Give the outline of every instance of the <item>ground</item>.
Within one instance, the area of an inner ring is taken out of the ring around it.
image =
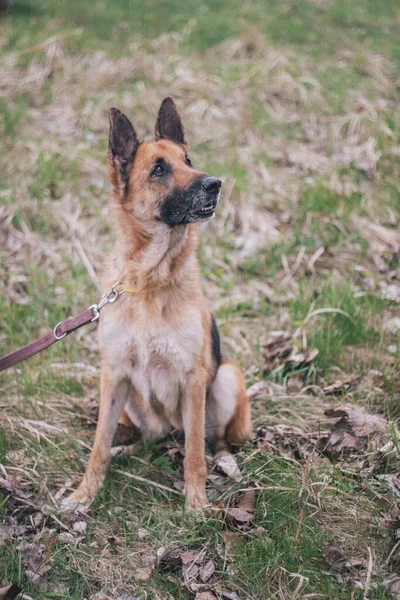
[[[171,94],[182,111],[194,166],[223,179],[223,195],[216,219],[201,229],[201,259],[204,288],[220,328],[225,353],[240,360],[253,404],[254,440],[235,455],[241,473],[224,474],[209,461],[208,489],[213,508],[202,518],[185,514],[182,494],[182,439],[178,434],[159,444],[139,444],[131,455],[115,456],[103,491],[88,514],[70,516],[56,512],[57,501],[80,480],[94,436],[98,402],[99,359],[95,325],[80,330],[50,349],[1,375],[0,427],[0,587],[14,582],[31,598],[152,599],[275,599],[325,598],[386,600],[399,594],[399,443],[399,266],[400,116],[399,112],[400,10],[396,2],[368,0],[255,1],[234,4],[224,0],[83,2],[14,2],[0,18],[0,133],[2,141],[0,192],[0,354],[9,352],[48,332],[57,322],[86,308],[101,297],[97,274],[114,237],[107,206],[108,186],[106,160],[109,106],[117,106],[131,118],[141,138],[151,139],[158,105]]]

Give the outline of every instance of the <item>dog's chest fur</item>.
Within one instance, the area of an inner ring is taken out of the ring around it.
[[[125,408],[129,416],[136,425],[149,434],[161,434],[171,425],[175,427],[182,427],[182,422],[180,402],[186,385],[187,376],[201,353],[203,344],[203,333],[201,311],[191,306],[181,308],[179,318],[172,320],[163,318],[161,309],[155,310],[149,315],[144,303],[140,300],[135,304],[134,311],[130,310],[130,300],[126,296],[116,312],[111,305],[103,311],[99,331],[100,345],[103,356],[111,366],[117,379],[126,378],[132,382],[132,395]]]

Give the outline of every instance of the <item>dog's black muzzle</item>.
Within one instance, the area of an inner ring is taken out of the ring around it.
[[[220,179],[214,177],[204,176],[194,182],[190,187],[185,189],[177,188],[162,202],[160,218],[166,223],[171,226],[179,225],[208,220],[213,216],[218,202],[222,183]]]

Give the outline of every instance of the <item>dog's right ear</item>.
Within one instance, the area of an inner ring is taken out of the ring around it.
[[[139,146],[139,142],[135,131],[130,121],[122,112],[115,108],[109,110],[110,129],[109,136],[109,160],[112,182],[116,188],[122,187],[125,192],[127,189],[128,181],[135,154]]]

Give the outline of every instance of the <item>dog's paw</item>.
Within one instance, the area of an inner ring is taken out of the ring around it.
[[[186,501],[185,505],[188,512],[194,513],[198,513],[204,510],[210,506],[205,490],[198,487],[192,486],[186,486],[185,492],[186,496]]]
[[[61,501],[60,506],[60,510],[63,512],[87,512],[93,500],[86,489],[77,489],[77,490]]]

